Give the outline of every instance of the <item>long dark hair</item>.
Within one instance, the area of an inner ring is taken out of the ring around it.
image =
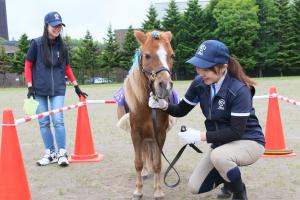
[[[227,68],[230,75],[239,80],[243,82],[250,88],[254,87],[257,83],[254,81],[248,76],[246,74],[244,71],[244,70],[240,64],[235,58],[231,57],[228,64],[228,68]]]
[[[51,42],[48,36],[48,26],[46,23],[44,26],[44,30],[42,38],[43,52],[43,61],[46,66],[50,67],[55,63],[52,63],[52,60],[50,52],[50,48]],[[58,64],[61,65],[64,61],[66,57],[67,53],[67,48],[60,34],[55,40],[57,40],[58,43],[59,41],[59,60]]]

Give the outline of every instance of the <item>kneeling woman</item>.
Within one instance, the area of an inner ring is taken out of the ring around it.
[[[203,114],[206,118],[205,122],[206,132],[189,131],[185,134],[179,134],[186,143],[194,142],[197,140],[206,141],[211,144],[210,148],[206,154],[197,165],[190,178],[188,187],[191,192],[196,194],[210,191],[221,183],[234,194],[232,199],[247,199],[246,188],[242,180],[239,166],[244,166],[249,165],[255,162],[260,158],[264,151],[265,140],[252,104],[252,98],[254,94],[254,82],[246,75],[238,62],[230,56],[228,48],[222,42],[215,40],[207,40],[201,44],[194,57],[187,61],[189,63],[195,66],[198,75],[191,84],[184,97],[178,105],[169,105],[165,100],[161,99],[157,101],[152,95],[149,99],[149,107],[162,109],[174,117],[180,117],[184,116],[188,113],[199,103]]]

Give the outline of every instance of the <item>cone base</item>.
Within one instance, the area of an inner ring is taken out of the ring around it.
[[[73,155],[75,154],[71,155],[71,156],[69,160],[70,163],[88,162],[101,162],[99,161],[103,160],[104,155],[96,153],[92,155]]]
[[[266,150],[263,156],[261,157],[289,157],[296,156],[296,154],[292,151],[294,150]]]

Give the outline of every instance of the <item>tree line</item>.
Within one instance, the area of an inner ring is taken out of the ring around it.
[[[200,44],[207,39],[217,39],[223,41],[229,48],[231,55],[239,60],[246,72],[255,77],[269,76],[300,75],[300,0],[210,0],[209,4],[204,8],[200,6],[198,0],[188,0],[186,11],[180,12],[176,4],[175,0],[171,0],[168,5],[165,16],[160,20],[154,6],[151,4],[140,29],[146,32],[154,30],[170,31],[173,33],[172,46],[175,52],[174,65],[174,79],[186,79],[191,78],[195,75],[193,67],[184,62],[193,55]],[[135,50],[139,46],[135,39],[133,26],[129,26],[125,36],[124,42],[121,46],[117,43],[115,34],[110,24],[103,42],[99,42],[94,40],[89,31],[87,31],[83,39],[73,39],[68,36],[64,37],[69,49],[69,55],[74,72],[79,82],[82,83],[89,77],[101,76],[113,79],[117,81],[122,81],[130,67]],[[18,42],[18,52],[12,57],[7,56],[2,46],[0,50],[0,73],[5,73],[10,72],[23,74],[24,62],[30,42],[26,34],[23,34]]]

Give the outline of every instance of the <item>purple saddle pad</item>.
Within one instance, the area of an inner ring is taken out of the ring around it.
[[[122,86],[116,93],[113,97],[116,101],[118,105],[120,105],[125,106],[126,102],[125,101],[125,92]],[[172,94],[168,97],[168,100],[170,104],[178,104],[180,99],[179,98],[179,97],[175,90],[172,90]]]

